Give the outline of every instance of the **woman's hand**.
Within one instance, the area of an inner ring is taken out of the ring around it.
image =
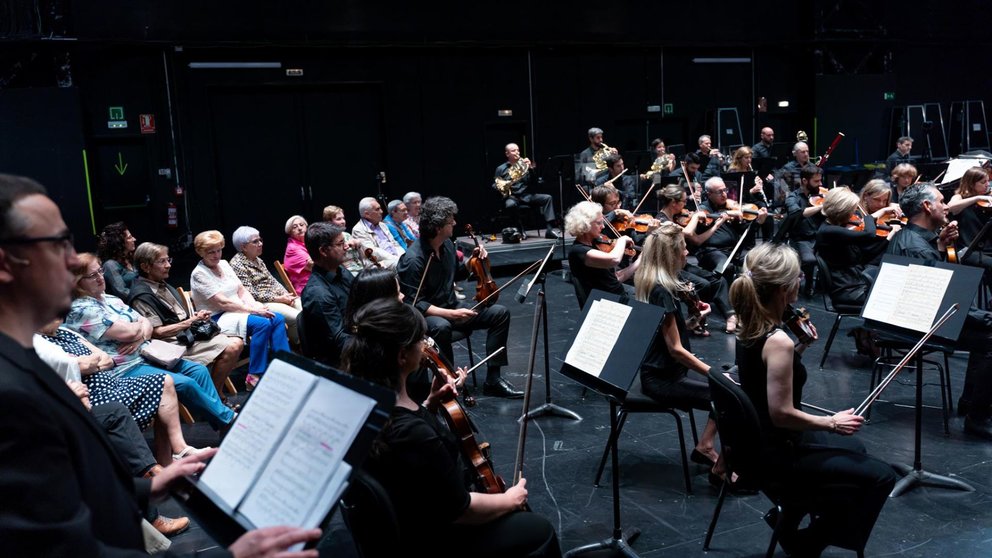
[[[80,382],[68,379],[67,384],[76,396],[80,399],[87,410],[91,410],[92,406],[89,400],[90,393],[86,385]]]
[[[253,307],[249,309],[249,313],[252,314],[269,319],[273,318],[275,314],[267,308],[263,306],[259,305],[258,307]]]
[[[130,355],[136,352],[146,340],[140,339],[129,343],[123,343],[118,345],[118,353],[125,356]]]
[[[292,307],[298,297],[288,294],[280,296],[274,298],[273,301],[279,303],[284,304]]]
[[[507,489],[504,495],[510,499],[512,505],[512,509],[523,509],[526,505],[528,492],[526,489],[526,478],[521,477],[518,483]]]
[[[860,429],[864,421],[863,417],[854,414],[854,408],[840,412],[830,417],[831,427],[831,431],[843,435],[852,435]]]

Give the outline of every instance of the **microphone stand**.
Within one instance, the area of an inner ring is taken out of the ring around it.
[[[523,303],[534,285],[539,282],[540,286],[532,334],[532,339],[536,342],[538,330],[543,321],[543,341],[546,395],[544,404],[532,410],[527,410],[517,421],[524,421],[547,415],[553,415],[580,421],[583,417],[570,410],[552,403],[550,375],[550,362],[548,332],[548,320],[547,299],[545,290],[546,276],[543,270],[553,253],[556,246],[552,245],[531,281],[522,285],[517,292],[516,299],[518,303]],[[528,385],[530,385],[533,378],[535,351],[536,345],[532,345],[530,360]],[[540,312],[541,321],[536,320],[538,312]]]
[[[555,163],[555,167],[557,171],[557,175],[559,191],[559,215],[561,215],[562,221],[561,233],[562,267],[559,272],[562,279],[567,283],[571,283],[571,274],[567,264],[568,259],[565,241],[564,220],[565,213],[564,204],[563,188],[564,180],[564,168],[560,161],[565,157],[573,158],[570,156],[553,156],[548,159],[549,164],[557,158],[559,159]]]

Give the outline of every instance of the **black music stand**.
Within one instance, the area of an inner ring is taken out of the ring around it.
[[[573,411],[552,403],[550,375],[550,363],[548,333],[548,319],[547,300],[545,288],[546,274],[543,270],[550,259],[555,248],[554,244],[549,250],[541,264],[536,271],[533,279],[528,283],[521,284],[516,296],[517,303],[523,303],[534,285],[540,284],[538,303],[543,324],[543,340],[546,396],[545,403],[536,409],[529,410],[517,420],[529,420],[546,415],[552,415],[581,421],[582,417]],[[536,341],[537,332],[536,328],[540,328],[540,323],[535,320],[532,336]],[[533,358],[532,356],[529,374],[533,375]],[[532,379],[527,379],[529,384]]]
[[[565,203],[564,198],[564,182],[567,180],[571,182],[575,180],[575,156],[571,154],[557,155],[548,158],[545,167],[547,169],[553,169],[557,179],[559,191],[559,213],[562,219],[561,236],[560,234],[563,262],[567,262],[567,253],[565,241],[564,221],[565,211],[564,207]],[[560,272],[561,278],[567,282],[571,281],[570,271],[564,263]],[[571,170],[571,174],[567,173]]]
[[[923,470],[921,456],[923,363],[923,356],[921,350],[916,356],[914,461],[912,466],[899,463],[891,464],[903,476],[893,488],[890,497],[897,497],[918,485],[974,491],[973,487],[963,481]],[[984,270],[974,267],[935,262],[901,256],[886,254],[882,260],[882,265],[907,266],[914,264],[947,269],[954,274],[943,294],[937,317],[954,303],[958,303],[960,308],[969,308]],[[876,279],[861,315],[867,327],[881,331],[914,345],[922,335],[919,331],[904,328],[864,315],[871,305],[873,295],[888,289]],[[968,312],[960,310],[935,332],[933,338],[936,343],[953,347],[963,328]],[[910,300],[900,300],[900,305],[913,304]],[[927,330],[935,320],[925,325]],[[885,269],[880,269],[880,276]]]
[[[958,255],[958,261],[963,262],[967,255],[977,251],[978,265],[980,268],[982,265],[982,260],[984,253],[984,248],[987,242],[987,237],[991,229],[992,231],[992,220],[988,220],[969,245],[960,251]]]
[[[655,332],[663,317],[663,309],[653,305],[636,301],[627,301],[630,311],[601,371],[584,370],[570,362],[571,350],[584,341],[579,338],[596,303],[620,303],[621,295],[592,290],[586,302],[577,337],[567,352],[561,373],[586,387],[606,396],[610,402],[610,409],[612,481],[613,516],[614,526],[611,538],[572,549],[565,553],[563,557],[568,558],[597,550],[610,549],[630,558],[638,558],[630,544],[640,533],[640,529],[632,528],[625,537],[621,526],[619,476],[619,462],[617,446],[617,408],[632,385],[647,351],[654,339],[654,335],[644,335],[644,331]],[[589,323],[599,323],[594,316]]]

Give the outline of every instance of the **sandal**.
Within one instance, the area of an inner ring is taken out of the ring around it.
[[[690,331],[693,335],[701,337],[710,337],[710,332],[706,328],[705,324],[699,324],[695,327],[690,329]]]
[[[207,448],[196,448],[192,446],[186,446],[180,453],[176,454],[177,453],[172,454],[173,460],[178,461],[188,456],[197,454],[205,450]]]
[[[727,317],[727,327],[722,331],[725,333],[731,333],[729,334],[737,333],[737,329],[740,327],[737,321],[737,314],[732,314]]]
[[[260,376],[256,374],[247,373],[245,380],[245,390],[249,392],[253,390],[256,386],[260,380]]]

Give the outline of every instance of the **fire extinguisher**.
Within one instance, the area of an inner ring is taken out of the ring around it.
[[[169,229],[178,229],[178,212],[177,208],[175,204],[170,202],[167,206],[167,225]]]

